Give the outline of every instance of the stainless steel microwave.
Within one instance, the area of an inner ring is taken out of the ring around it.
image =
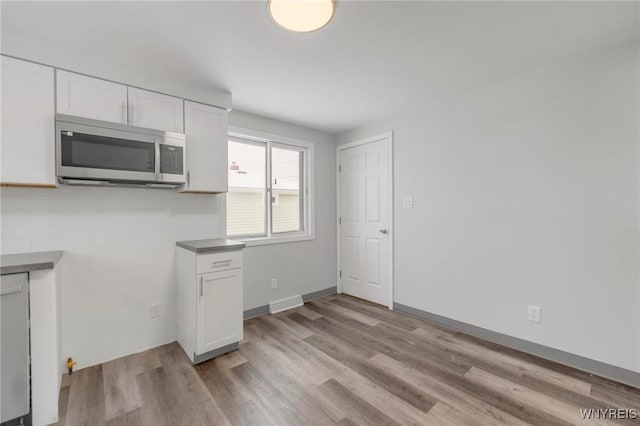
[[[66,184],[85,185],[145,187],[152,188],[175,188],[185,183],[185,135],[177,133],[144,128],[61,114],[56,114],[56,171],[59,182]]]

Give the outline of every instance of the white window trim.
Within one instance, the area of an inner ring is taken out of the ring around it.
[[[315,239],[315,171],[314,167],[315,157],[315,144],[311,142],[296,139],[273,134],[235,126],[229,126],[228,131],[228,136],[260,142],[270,142],[276,145],[288,145],[296,147],[305,148],[308,154],[305,160],[305,201],[307,210],[305,231],[295,233],[293,232],[280,235],[277,234],[269,236],[251,237],[245,237],[227,236],[227,237],[235,240],[244,242],[248,247],[274,244],[289,243],[313,240]],[[226,223],[227,219],[226,196],[223,202],[224,206],[224,231],[226,236]]]

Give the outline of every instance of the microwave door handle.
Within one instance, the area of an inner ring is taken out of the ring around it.
[[[154,169],[155,175],[155,180],[158,181],[160,180],[160,164],[161,160],[160,155],[160,142],[157,138],[154,142],[155,148],[155,171]]]

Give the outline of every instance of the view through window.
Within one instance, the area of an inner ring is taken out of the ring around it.
[[[229,189],[227,195],[227,236],[234,237],[258,238],[263,237],[297,235],[304,232],[307,214],[305,181],[308,147],[284,144],[267,141],[257,141],[243,138],[231,137],[229,141],[228,157]]]

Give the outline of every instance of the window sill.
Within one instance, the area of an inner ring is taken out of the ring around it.
[[[279,237],[275,237],[267,238],[269,237],[249,238],[241,238],[227,237],[233,240],[240,241],[246,244],[247,247],[267,245],[273,244],[292,243],[297,242],[314,240],[316,236],[312,235],[302,235],[298,236]]]

